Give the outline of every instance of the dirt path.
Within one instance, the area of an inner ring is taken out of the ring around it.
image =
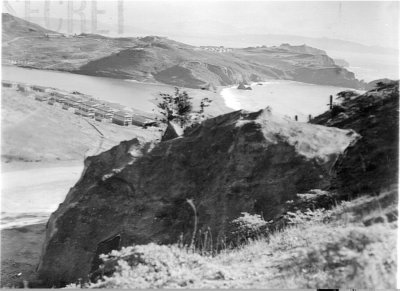
[[[88,156],[92,156],[100,153],[101,150],[104,142],[104,135],[95,125],[85,118],[84,119],[85,121],[95,129],[98,134],[99,134],[100,138],[98,145],[95,149],[91,150],[88,150],[87,154],[86,152],[85,154],[85,158]]]

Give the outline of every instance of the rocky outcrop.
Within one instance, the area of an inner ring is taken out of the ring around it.
[[[371,193],[375,194],[398,183],[398,179],[399,115],[398,111],[399,105],[399,81],[382,80],[381,86],[377,88],[359,96],[352,94],[342,94],[343,101],[340,106],[340,110],[335,110],[329,111],[315,118],[312,122],[318,124],[346,129],[353,129],[363,137],[352,146],[348,148],[335,166],[335,171],[337,174],[333,187],[340,193],[351,196],[362,194]]]
[[[300,193],[316,188],[323,189],[329,187],[335,162],[345,149],[359,138],[353,131],[295,122],[273,116],[267,109],[256,113],[237,111],[208,120],[186,131],[183,137],[161,142],[153,147],[139,144],[137,140],[128,141],[97,156],[88,158],[81,178],[68,194],[66,199],[52,215],[47,226],[47,234],[38,270],[40,277],[46,286],[60,286],[86,277],[99,267],[98,255],[126,245],[154,242],[163,244],[176,243],[180,237],[187,243],[191,240],[193,229],[193,212],[186,200],[191,198],[197,209],[199,225],[198,229],[204,232],[210,228],[216,248],[224,241],[229,223],[243,212],[262,214],[267,221],[280,216],[282,210],[280,206]]]
[[[244,82],[240,82],[240,83],[237,88],[237,89],[242,90],[252,90],[252,89],[248,84]]]
[[[161,139],[161,141],[167,141],[179,137],[183,134],[183,130],[184,131],[180,125],[174,122],[168,122],[167,125],[167,127]]]

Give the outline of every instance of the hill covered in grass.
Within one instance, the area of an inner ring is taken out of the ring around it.
[[[397,189],[391,189],[376,197],[365,196],[349,201],[343,201],[331,209],[305,210],[285,214],[289,222],[284,230],[259,232],[255,238],[249,239],[237,248],[227,247],[219,253],[203,247],[193,249],[177,244],[165,246],[153,244],[130,246],[103,256],[103,269],[95,283],[71,284],[74,288],[140,288],[236,288],[289,289],[346,288],[375,289],[396,288],[396,253],[397,221],[390,220],[382,213],[397,204]],[[255,229],[260,221],[254,218],[247,220],[247,226]],[[376,219],[374,223],[367,222],[372,218]]]
[[[16,161],[31,162],[49,162],[75,160],[82,161],[86,156],[95,154],[107,150],[123,141],[136,137],[143,141],[153,140],[160,137],[160,132],[155,128],[144,129],[136,126],[124,127],[110,123],[90,121],[103,133],[104,137],[100,136],[90,123],[84,118],[62,109],[59,104],[49,105],[45,102],[40,102],[34,99],[34,95],[17,91],[13,89],[8,89],[2,88],[1,128],[2,134],[1,154],[2,162],[11,163]]]
[[[287,44],[279,47],[252,47],[237,49],[226,49],[197,47],[188,45],[165,38],[154,36],[139,38],[112,38],[90,34],[83,34],[73,37],[55,37],[47,38],[41,33],[32,33],[38,30],[38,26],[22,20],[8,14],[4,14],[2,19],[3,25],[3,34],[14,41],[5,42],[3,46],[3,62],[15,60],[21,62],[28,62],[30,67],[42,69],[60,70],[89,75],[156,82],[191,88],[214,88],[220,85],[230,85],[242,82],[255,82],[270,79],[283,79],[300,81],[308,83],[356,88],[362,88],[364,84],[356,79],[353,73],[337,65],[324,51],[306,46],[291,46]]]

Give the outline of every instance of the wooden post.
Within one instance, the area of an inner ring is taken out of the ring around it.
[[[295,121],[298,121],[298,117],[299,116],[295,115]]]
[[[330,95],[330,100],[329,107],[331,111],[333,107],[333,97],[334,96]]]

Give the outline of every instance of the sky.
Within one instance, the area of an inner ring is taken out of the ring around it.
[[[36,1],[10,0],[3,2],[3,12],[8,12],[19,17],[36,22],[50,29],[63,32],[80,33],[82,29],[87,32],[104,34],[138,36],[151,34],[172,37],[220,37],[229,35],[254,34],[273,34],[296,35],[308,37],[326,37],[358,42],[362,44],[394,48],[398,48],[399,22],[399,1],[377,1],[233,1],[168,1],[154,1],[150,0],[142,1],[117,0],[113,1],[65,1]]]

